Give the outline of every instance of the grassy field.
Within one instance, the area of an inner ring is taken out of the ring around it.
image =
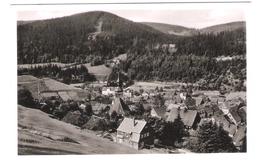
[[[18,87],[22,87],[28,89],[32,94],[33,98],[38,99],[42,98],[41,97],[41,95],[37,93],[39,92],[60,92],[58,93],[62,92],[68,94],[72,100],[80,100],[84,99],[88,96],[88,92],[85,90],[69,85],[65,84],[55,80],[48,78],[39,79],[34,77],[30,75],[21,75],[23,76],[18,76]]]
[[[107,80],[108,76],[111,74],[112,70],[112,69],[107,67],[103,64],[104,65],[92,66],[91,66],[89,62],[88,64],[84,64],[84,66],[86,66],[88,70],[89,73],[95,76],[95,78],[99,81],[103,81]]]
[[[121,145],[115,143],[106,139],[97,136],[93,133],[85,130],[81,130],[74,126],[55,119],[50,118],[47,114],[39,110],[27,108],[19,105],[18,108],[18,154],[83,154],[128,154],[147,153],[150,151],[140,151]]]

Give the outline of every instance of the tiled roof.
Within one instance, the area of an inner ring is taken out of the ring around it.
[[[202,105],[203,99],[202,97],[194,97],[194,98],[196,102],[196,106],[199,106],[201,103]]]
[[[165,116],[166,111],[166,107],[164,106],[160,107],[153,107],[153,111],[155,111],[156,115],[159,117],[164,118]]]
[[[193,126],[195,120],[198,112],[195,110],[188,110],[182,109],[178,110],[177,108],[173,108],[170,113],[166,121],[174,122],[174,121],[177,117],[179,112],[180,114],[180,116],[184,124],[185,125],[190,127]]]
[[[129,133],[133,133],[131,132],[137,133],[141,133],[141,132],[145,126],[146,125],[146,121],[142,120],[138,120],[131,118],[126,118],[126,116],[120,125],[117,129],[117,131],[119,131]]]

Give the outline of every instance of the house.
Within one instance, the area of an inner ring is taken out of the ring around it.
[[[110,116],[114,111],[115,113],[116,111],[117,115],[125,116],[126,113],[127,115],[130,111],[129,107],[125,103],[122,99],[123,98],[118,97],[114,97],[116,98],[113,100],[110,110],[109,111]]]
[[[233,102],[228,101],[224,103],[221,103],[219,107],[222,111],[228,118],[229,122],[234,123],[232,124],[238,125],[243,122],[245,122],[245,118],[246,116],[245,112],[244,111],[243,113],[241,108],[245,106],[240,107],[241,105],[242,104],[238,104]]]
[[[193,98],[189,96],[187,96],[184,102],[188,109],[196,109],[196,100]]]
[[[140,149],[144,147],[146,143],[147,144],[151,144],[153,140],[152,137],[151,133],[146,121],[142,120],[138,120],[134,118],[127,118],[125,117],[124,119],[117,129],[116,142],[122,144],[123,144],[136,149]]]
[[[170,112],[168,117],[167,117],[166,121],[170,122],[174,122],[174,121],[178,116],[179,113],[180,115],[180,116],[186,128],[190,129],[193,128],[191,129],[196,129],[198,124],[199,123],[201,118],[200,117],[197,111],[195,110],[189,110],[185,108],[186,109],[174,108],[170,111]]]
[[[171,109],[181,107],[181,104],[175,104],[171,103],[167,106],[166,111],[169,112],[171,111]]]
[[[164,106],[160,106],[162,107],[152,107],[150,114],[151,116],[157,118],[161,119],[165,119],[166,115],[166,107]]]
[[[174,95],[173,98],[173,102],[176,104],[182,103],[183,101],[179,93],[178,95]]]
[[[183,93],[179,93],[181,94],[179,95],[181,99],[182,100],[186,100],[187,93],[185,92],[181,92]]]
[[[80,103],[79,108],[81,111],[85,111],[86,107],[87,106],[83,103]]]
[[[195,101],[196,106],[202,105],[204,102],[204,101],[203,97],[192,97],[196,100]]]
[[[115,89],[116,91],[115,87],[103,87],[102,90],[102,94],[107,96],[112,95],[114,96],[115,94]]]
[[[129,89],[127,89],[123,91],[123,96],[126,97],[130,98],[133,97],[133,91]]]
[[[141,95],[145,100],[149,99],[149,93],[145,92],[144,91]]]
[[[229,119],[227,116],[222,114],[223,115],[215,116],[211,117],[218,123],[221,125],[222,125],[223,129],[228,132],[229,136],[232,137],[236,134],[237,130],[237,126],[235,124],[231,123],[228,121]]]
[[[238,107],[233,107],[235,106],[231,107],[229,111],[231,115],[232,116],[234,121],[236,122],[233,122],[237,125],[241,123],[241,118],[238,113],[238,109],[239,111]]]
[[[224,95],[220,95],[218,98],[218,105],[220,103],[224,103],[226,101],[226,97]]]
[[[218,96],[211,96],[210,98],[210,102],[212,102],[214,104],[218,104]]]
[[[246,121],[246,112],[247,114],[246,110],[247,112],[246,106],[243,106],[239,108],[238,113],[238,114],[241,118],[241,123],[245,123]]]
[[[214,104],[220,104],[225,102],[226,101],[226,97],[223,95],[211,95],[210,97],[209,95],[210,102]]]

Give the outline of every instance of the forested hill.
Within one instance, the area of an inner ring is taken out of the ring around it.
[[[102,65],[106,60],[116,57],[121,54],[126,53],[127,57],[125,61],[120,65],[132,80],[154,80],[171,81],[194,82],[200,82],[204,88],[218,89],[222,86],[229,87],[237,87],[237,90],[246,89],[242,87],[246,79],[246,28],[245,22],[236,22],[213,26],[199,30],[195,34],[184,35],[180,33],[184,30],[191,30],[180,26],[166,25],[166,27],[175,28],[175,33],[167,33],[159,29],[157,23],[157,28],[153,27],[147,23],[145,24],[131,21],[107,12],[95,11],[60,18],[29,22],[25,24],[18,23],[17,27],[18,47],[18,64],[27,64],[53,62],[71,63],[73,62],[82,63],[97,62]],[[229,59],[226,62],[225,57]],[[216,58],[224,58],[223,60]]]
[[[57,61],[68,63],[69,62],[73,62],[78,59],[82,61],[85,60],[87,62],[97,56],[103,59],[108,59],[117,56],[118,54],[125,53],[129,48],[134,47],[140,43],[146,43],[150,42],[154,43],[169,40],[169,36],[148,26],[128,20],[107,12],[95,11],[60,18],[37,21],[25,24],[19,24],[22,22],[18,22],[17,28],[18,40],[18,64]]]
[[[190,36],[194,35],[198,33],[198,30],[192,28],[188,28],[183,26],[167,24],[162,23],[148,22],[141,22],[141,23],[149,26],[164,33],[168,34],[172,34],[180,36]]]
[[[246,23],[243,21],[239,21],[237,22],[233,22],[222,24],[211,26],[201,29],[200,30],[201,33],[212,33],[216,34],[224,31],[228,31],[243,30],[245,31],[246,29]]]

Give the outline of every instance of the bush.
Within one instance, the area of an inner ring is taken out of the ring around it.
[[[18,104],[22,105],[26,107],[31,107],[31,108],[35,107],[35,103],[31,93],[28,89],[22,88],[24,89],[19,89],[18,92]]]

